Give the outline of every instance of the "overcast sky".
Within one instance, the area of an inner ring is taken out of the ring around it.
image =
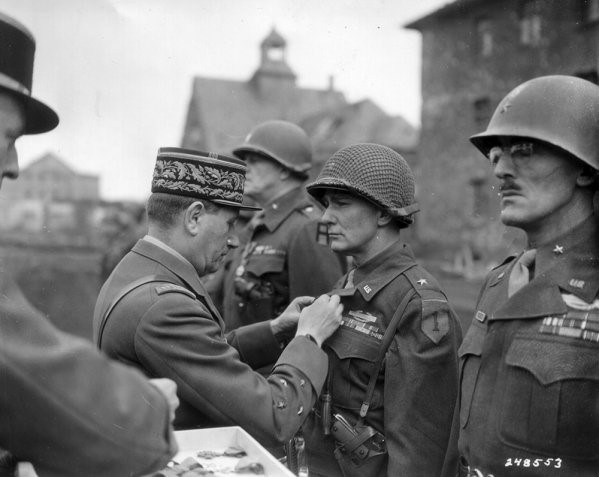
[[[110,200],[125,199],[142,200],[147,197],[157,149],[162,146],[179,146],[194,76],[247,80],[259,65],[259,44],[274,26],[287,39],[287,62],[297,75],[299,86],[325,89],[330,75],[334,77],[336,86],[351,102],[369,97],[390,114],[399,114],[416,126],[420,119],[420,72],[421,44],[420,33],[402,28],[404,24],[439,8],[450,0],[2,0],[0,10],[25,24],[38,40],[32,94],[57,110],[62,121],[55,131],[41,135],[22,137],[18,143],[22,167],[48,151],[57,154],[78,172],[101,175],[101,196]]]

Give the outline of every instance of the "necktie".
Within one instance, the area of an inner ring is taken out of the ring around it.
[[[536,254],[536,249],[531,249],[524,252],[515,264],[510,275],[508,285],[508,297],[510,297],[528,283],[530,279],[530,269],[534,262]]]

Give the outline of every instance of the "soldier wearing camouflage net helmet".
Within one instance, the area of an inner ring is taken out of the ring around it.
[[[457,394],[457,349],[461,340],[461,331],[457,318],[435,278],[417,263],[409,246],[400,240],[400,230],[410,225],[417,210],[413,172],[401,155],[387,147],[375,144],[355,144],[339,150],[327,161],[318,177],[306,190],[326,207],[321,222],[327,226],[331,249],[353,259],[354,268],[337,283],[333,293],[340,295],[344,308],[342,325],[327,341],[324,348],[329,356],[329,375],[320,400],[303,428],[310,475],[331,477],[426,476],[454,476],[457,463],[457,440],[449,437]]]
[[[516,476],[521,477],[596,476],[599,468],[599,369],[597,365],[599,352],[599,220],[593,202],[597,197],[599,165],[599,86],[572,76],[555,75],[536,78],[519,85],[502,99],[484,132],[471,137],[472,142],[487,158],[498,185],[502,223],[525,231],[527,247],[490,272],[480,294],[475,316],[460,351],[461,365],[460,448],[463,476]]]

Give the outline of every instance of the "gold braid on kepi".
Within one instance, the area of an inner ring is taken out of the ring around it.
[[[361,143],[348,146],[339,150],[329,158],[315,181],[307,185],[307,191],[316,199],[321,202],[325,191],[333,189],[347,191],[371,202],[395,218],[402,227],[406,227],[413,222],[413,214],[420,210],[415,200],[415,183],[413,174],[408,164],[400,154],[386,146],[370,143]]]

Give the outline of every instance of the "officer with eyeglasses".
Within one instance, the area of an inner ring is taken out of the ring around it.
[[[599,183],[599,86],[579,78],[567,76],[546,76],[527,81],[510,92],[500,103],[492,117],[486,131],[469,139],[488,158],[499,186],[502,223],[525,231],[528,246],[520,254],[510,257],[489,273],[479,297],[474,318],[459,350],[461,374],[459,448],[461,456],[460,476],[513,476],[530,477],[573,476],[582,477],[599,475],[599,214],[597,206]]]

